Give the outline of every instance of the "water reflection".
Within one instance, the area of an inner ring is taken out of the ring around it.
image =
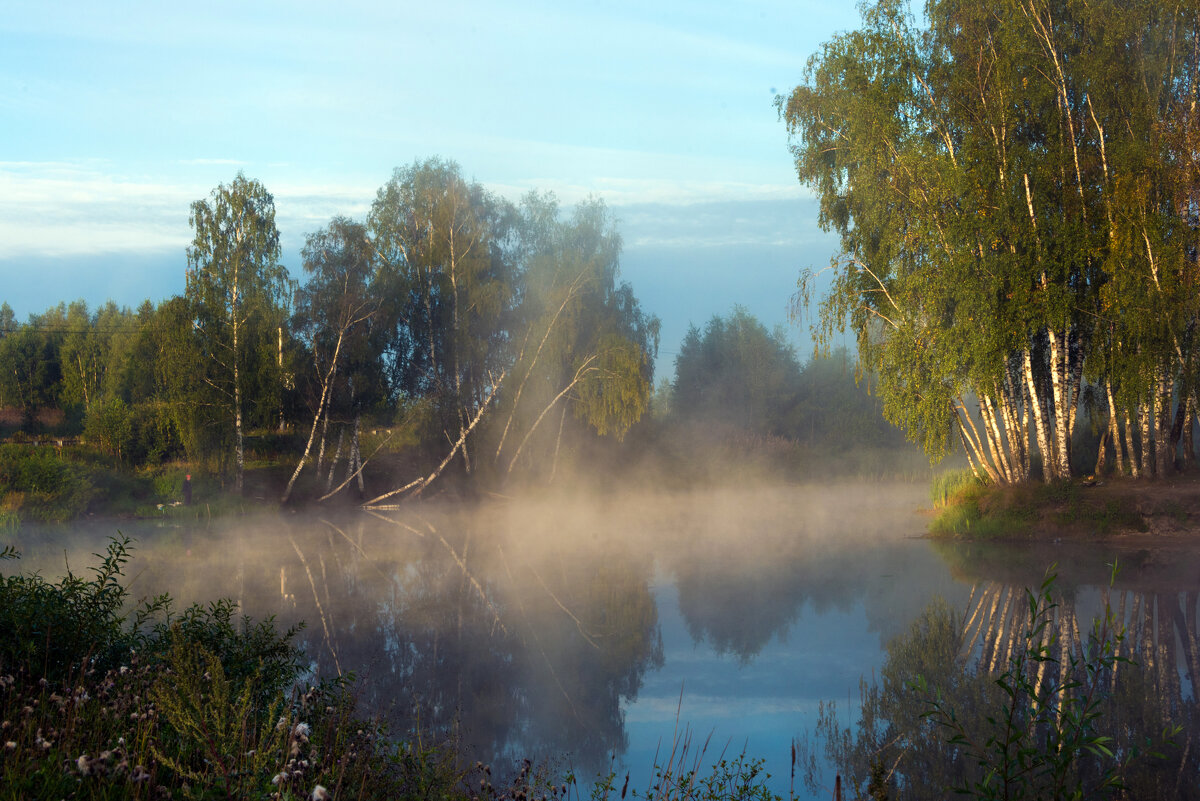
[[[972,582],[970,599],[961,615],[945,603],[930,604],[906,634],[893,640],[877,681],[863,684],[861,717],[850,727],[828,708],[808,745],[826,756],[861,790],[914,799],[943,798],[951,788],[975,785],[986,773],[971,752],[985,752],[989,768],[1001,764],[999,743],[1010,741],[1010,755],[1027,743],[1058,758],[1053,734],[1069,727],[1070,711],[1096,701],[1095,732],[1113,738],[1106,744],[1116,759],[1082,750],[1068,775],[1090,797],[1101,788],[1106,766],[1132,756],[1123,780],[1130,798],[1200,798],[1200,761],[1193,741],[1200,730],[1200,708],[1197,697],[1200,582],[1200,556],[1194,548],[1123,549],[1091,544],[1045,548],[942,544],[938,548],[957,577]],[[1049,562],[1058,561],[1059,575],[1051,590],[1052,604],[1034,617],[1028,588],[1040,586]],[[1020,778],[1034,787],[1031,797],[1052,797],[1052,773],[1045,764],[1033,764]],[[949,728],[924,715],[937,697],[955,714],[955,726]],[[1015,707],[998,680],[1019,688]],[[966,740],[950,747],[946,741],[957,732]],[[928,689],[913,689],[923,679]],[[1113,564],[1126,565],[1114,575]]]
[[[881,642],[902,631],[936,591],[961,605],[967,597],[926,543],[914,540],[924,523],[911,512],[924,495],[923,487],[735,489],[697,493],[499,500],[468,508],[431,501],[396,512],[323,517],[288,516],[180,527],[169,524],[124,527],[139,540],[130,578],[135,597],[168,591],[183,603],[231,597],[256,619],[273,614],[282,626],[305,621],[301,641],[317,675],[356,672],[362,708],[388,717],[399,731],[416,730],[429,740],[453,737],[475,758],[500,765],[511,758],[568,756],[581,777],[607,768],[614,753],[644,777],[658,740],[669,740],[682,691],[684,720],[702,735],[725,724],[714,741],[750,742],[751,753],[778,760],[771,772],[784,777],[790,734],[818,697],[839,695],[877,662]],[[95,532],[22,533],[23,568],[61,574],[64,556],[77,572],[113,531],[106,526]]]

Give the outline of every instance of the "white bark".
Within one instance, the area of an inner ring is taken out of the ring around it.
[[[1037,441],[1042,460],[1043,477],[1046,483],[1050,483],[1056,476],[1055,467],[1049,436],[1041,404],[1038,395],[1032,365],[1031,351],[1027,348],[1023,353],[1023,365],[1028,396],[1027,402],[1033,413]]]
[[[1053,415],[1054,435],[1055,466],[1056,478],[1067,479],[1071,476],[1070,455],[1071,419],[1070,408],[1070,391],[1066,379],[1066,341],[1051,326],[1047,331],[1049,340],[1051,381],[1054,411]]]

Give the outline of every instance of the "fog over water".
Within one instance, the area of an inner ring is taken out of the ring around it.
[[[632,771],[634,787],[649,784],[655,749],[669,750],[674,731],[690,728],[694,749],[711,736],[708,758],[742,751],[765,758],[777,789],[787,791],[791,738],[813,726],[819,700],[857,701],[860,677],[880,668],[886,642],[905,631],[935,596],[964,611],[974,582],[953,554],[941,555],[922,535],[926,519],[914,511],[927,502],[923,485],[844,485],[496,498],[470,507],[431,500],[387,512],[301,513],[221,520],[191,527],[147,522],[120,527],[138,542],[126,577],[136,598],[169,591],[180,605],[231,596],[255,619],[273,614],[281,625],[306,624],[298,638],[318,675],[357,674],[363,709],[388,716],[400,732],[417,725],[426,737],[456,736],[477,759],[498,764],[523,757],[559,759],[583,778],[614,767]],[[116,531],[107,524],[56,532],[22,532],[20,568],[59,576],[66,565],[79,574]],[[1030,572],[1054,556],[1028,556]]]

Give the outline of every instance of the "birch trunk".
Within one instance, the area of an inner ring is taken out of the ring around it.
[[[357,478],[357,483],[360,494],[364,492],[364,481],[362,473],[362,465],[360,445],[361,415],[356,412],[354,424],[354,428],[351,449],[351,456],[354,473]]]
[[[1111,380],[1104,381],[1109,409],[1109,427],[1114,453],[1115,470],[1119,476],[1125,472],[1117,409],[1112,391]]]
[[[333,483],[335,470],[341,456],[343,443],[344,431],[344,426],[339,427],[337,445],[334,454],[330,462],[326,483],[326,492],[328,492]]]
[[[1195,396],[1189,391],[1186,396],[1185,407],[1185,415],[1181,435],[1182,456],[1185,469],[1195,465],[1196,459],[1194,444],[1194,429],[1193,425],[1196,413]]]
[[[1027,438],[1025,430],[1021,427],[1014,406],[1014,400],[1011,381],[1006,369],[1006,376],[997,400],[1000,414],[1000,419],[1003,424],[1010,456],[1010,460],[1015,479],[1020,482],[1029,479],[1029,469],[1027,449],[1025,445]]]
[[[1147,476],[1154,476],[1156,472],[1156,450],[1153,438],[1153,428],[1156,411],[1155,407],[1158,394],[1155,390],[1151,388],[1147,402],[1141,403],[1138,409],[1142,441],[1141,460],[1142,473]]]
[[[1165,367],[1160,367],[1157,380],[1156,425],[1156,470],[1159,476],[1165,478],[1174,472],[1175,441],[1172,435],[1172,414],[1171,401],[1173,384]]]
[[[1012,484],[1017,482],[1016,473],[1005,448],[1005,441],[1001,434],[997,419],[997,412],[995,406],[987,395],[982,395],[980,409],[986,429],[990,448],[997,466],[1003,474],[1007,483]]]
[[[1032,364],[1031,351],[1027,348],[1023,354],[1023,364],[1027,391],[1028,395],[1027,402],[1033,413],[1038,447],[1041,455],[1043,478],[1046,483],[1051,483],[1056,476],[1054,461],[1048,432],[1044,415],[1037,391]]]
[[[1127,410],[1124,414],[1125,440],[1131,474],[1133,478],[1138,479],[1141,475],[1140,463],[1135,448],[1135,444],[1133,436],[1134,428],[1133,422]]]
[[[333,378],[336,373],[337,364],[345,332],[343,328],[339,333],[330,365],[322,382],[322,390],[316,414],[303,452],[281,498],[281,503],[286,503],[289,499],[296,481],[300,475],[309,456],[317,431],[319,424],[323,423]]]
[[[244,440],[239,361],[239,302],[238,261],[234,261],[234,276],[231,296],[232,338],[232,357],[234,388],[235,426],[235,454],[236,466],[235,489],[236,494],[241,495],[243,491],[244,465]]]
[[[1055,470],[1057,478],[1066,479],[1071,476],[1070,455],[1071,417],[1069,406],[1070,392],[1066,378],[1066,364],[1065,341],[1060,341],[1059,335],[1053,328],[1049,328],[1050,368],[1054,411],[1053,415],[1055,460]]]

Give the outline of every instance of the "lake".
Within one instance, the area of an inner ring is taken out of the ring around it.
[[[135,598],[169,592],[182,604],[231,597],[254,619],[273,615],[281,625],[306,624],[298,638],[316,676],[357,675],[361,708],[431,742],[453,737],[474,759],[500,766],[525,757],[551,761],[587,781],[610,770],[640,789],[650,785],[653,765],[688,741],[687,760],[745,753],[765,759],[775,791],[809,793],[791,774],[792,740],[816,728],[819,703],[834,700],[848,723],[857,713],[861,678],[879,675],[887,643],[906,632],[936,597],[956,611],[976,659],[997,662],[1012,652],[1025,586],[1036,585],[1050,562],[1060,563],[1071,606],[1063,631],[1085,630],[1106,599],[1137,627],[1132,638],[1158,649],[1163,698],[1193,708],[1199,576],[1194,550],[1180,547],[1164,557],[1140,549],[1119,555],[1127,565],[1110,594],[1106,587],[1116,546],[1051,545],[1035,549],[938,544],[922,538],[926,520],[915,511],[928,502],[924,485],[843,485],[820,486],[497,498],[467,507],[434,499],[384,512],[304,512],[183,524],[145,521],[119,527],[138,541],[127,578]],[[22,567],[52,576],[91,565],[116,527],[82,525],[71,531],[22,532]]]

